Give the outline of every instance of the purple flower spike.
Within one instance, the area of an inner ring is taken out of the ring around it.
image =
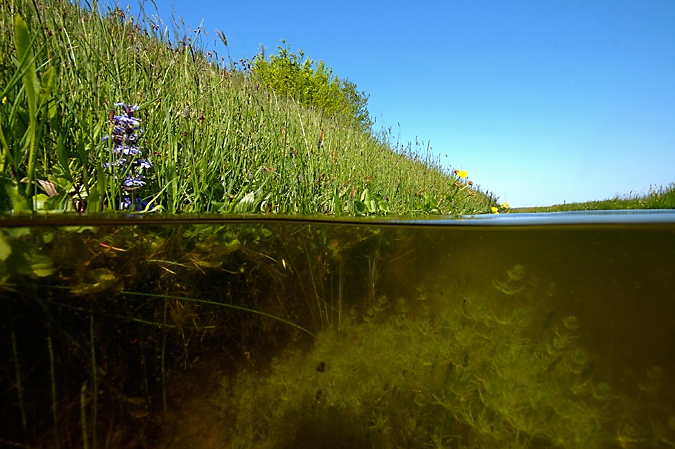
[[[140,109],[138,105],[129,105],[123,102],[119,102],[114,105],[123,109],[124,113],[120,115],[112,115],[110,120],[113,126],[111,135],[104,137],[103,142],[112,141],[112,160],[103,164],[106,169],[110,170],[116,179],[125,178],[121,182],[121,188],[127,191],[135,191],[147,184],[143,180],[143,170],[150,169],[153,165],[147,160],[141,158],[143,151],[139,148],[138,143],[142,136],[143,131],[140,127],[141,120],[133,115]],[[134,203],[137,211],[142,211],[148,202],[134,198],[136,193],[132,193],[131,198],[124,197],[118,205],[121,210],[130,209]]]
[[[123,102],[118,102],[120,103],[115,103],[114,106],[120,106],[124,109],[126,114],[128,115],[132,114],[139,109],[139,105],[129,106]]]
[[[141,180],[142,176],[140,176],[136,178],[129,175],[122,184],[122,185],[125,189],[130,190],[136,189],[145,185],[144,181]]]
[[[130,146],[125,146],[125,147],[121,149],[122,154],[129,155],[136,155],[140,153],[140,151],[138,148]]]
[[[148,203],[148,201],[140,199],[138,199],[136,203],[136,211],[138,211],[139,212],[144,210]]]
[[[132,202],[130,198],[126,197],[120,202],[120,210],[126,210],[131,208],[132,204]],[[136,201],[136,212],[140,212],[144,210],[148,203],[148,201],[140,199]]]
[[[131,199],[127,197],[124,197],[120,203],[120,210],[125,210],[130,208],[131,206]]]
[[[125,115],[121,115],[123,116],[114,116],[113,121],[114,121],[116,125],[124,125],[127,129],[130,128],[138,127],[140,124],[140,120],[131,116]]]
[[[151,164],[149,161],[142,159],[138,159],[134,162],[142,169],[147,169],[151,168]]]

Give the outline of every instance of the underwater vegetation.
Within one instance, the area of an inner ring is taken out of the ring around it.
[[[270,377],[253,377],[247,372],[238,373],[234,399],[226,406],[238,408],[236,426],[232,431],[233,447],[311,448],[370,447],[535,448],[543,447],[582,448],[614,447],[618,443],[615,426],[627,426],[630,418],[617,419],[615,395],[610,384],[597,380],[594,361],[575,340],[576,317],[567,316],[548,339],[536,341],[527,337],[527,332],[538,324],[534,308],[516,308],[510,314],[499,317],[474,298],[455,309],[413,317],[407,302],[401,299],[391,306],[396,311],[381,322],[371,318],[357,325],[358,319],[347,320],[340,333],[331,331],[319,334],[311,352],[305,356],[298,349],[290,349],[274,360]],[[223,398],[230,398],[229,384],[224,382]],[[672,421],[668,433],[673,435]]]
[[[306,346],[319,330],[338,325],[342,308],[363,307],[342,298],[363,298],[354,292],[375,290],[381,266],[403,259],[395,254],[408,246],[394,237],[384,238],[380,228],[265,224],[215,224],[211,225],[14,227],[0,230],[0,370],[7,375],[0,378],[0,442],[23,445],[59,447],[103,446],[146,447],[167,429],[167,420],[175,408],[172,395],[181,389],[186,375],[200,367],[203,360],[220,360],[225,372],[235,371],[243,364],[270,357],[291,342]],[[344,266],[357,253],[361,261]],[[354,274],[368,272],[370,265],[373,278]]]
[[[574,299],[563,270],[543,270],[529,260],[505,256],[488,241],[486,254],[498,260],[472,278],[462,278],[474,268],[453,245],[468,242],[475,258],[482,250],[474,243],[489,236],[436,232],[408,227],[275,222],[156,225],[144,217],[143,224],[17,227],[0,229],[0,431],[0,443],[28,447],[181,447],[297,448],[315,447],[580,448],[666,448],[675,445],[672,368],[666,359],[645,358],[645,364],[606,353],[585,332],[594,325],[582,308],[571,313],[565,306]],[[201,436],[194,436],[193,424],[200,423]],[[448,248],[452,259],[436,258]],[[658,313],[668,317],[665,305]]]

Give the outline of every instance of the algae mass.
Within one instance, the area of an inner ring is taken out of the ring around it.
[[[417,447],[481,448],[616,448],[671,447],[675,442],[673,262],[667,257],[675,248],[672,225],[580,227],[566,226],[541,229],[448,227],[269,220],[193,224],[163,222],[135,221],[75,226],[54,224],[0,229],[0,275],[2,294],[0,353],[0,441],[32,447],[376,448]]]
[[[380,323],[375,318],[356,325],[359,320],[350,320],[341,333],[327,332],[319,334],[313,350],[306,356],[298,350],[289,350],[273,361],[271,375],[254,379],[247,373],[239,373],[233,404],[239,411],[233,433],[234,447],[282,447],[286,448],[335,447],[448,447],[487,448],[565,447],[574,448],[603,447],[610,437],[607,427],[611,402],[611,386],[595,380],[593,365],[582,348],[569,343],[576,336],[566,326],[558,326],[550,339],[534,342],[525,335],[536,323],[533,309],[519,308],[500,318],[468,300],[462,308],[414,318],[409,315],[410,306],[403,300],[398,300],[391,317]]]

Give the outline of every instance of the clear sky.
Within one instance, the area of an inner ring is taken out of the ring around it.
[[[470,179],[516,207],[611,198],[616,194],[646,193],[650,186],[675,183],[675,0],[471,0],[359,1],[183,0],[155,0],[164,23],[170,23],[172,13],[194,29],[201,24],[208,35],[207,48],[226,54],[216,35],[216,29],[226,34],[232,59],[252,58],[263,44],[271,54],[284,38],[294,51],[301,49],[312,59],[325,61],[339,77],[348,79],[370,95],[369,110],[378,128],[387,127],[404,142],[426,141],[447,166],[468,171]],[[145,1],[146,14],[155,14],[153,3]]]

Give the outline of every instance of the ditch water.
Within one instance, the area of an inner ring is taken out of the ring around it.
[[[675,211],[623,212],[613,213],[516,214],[448,220],[319,220],[271,217],[77,217],[3,218],[0,227],[0,447],[105,448],[355,448],[388,447],[515,448],[663,448],[675,446]]]

